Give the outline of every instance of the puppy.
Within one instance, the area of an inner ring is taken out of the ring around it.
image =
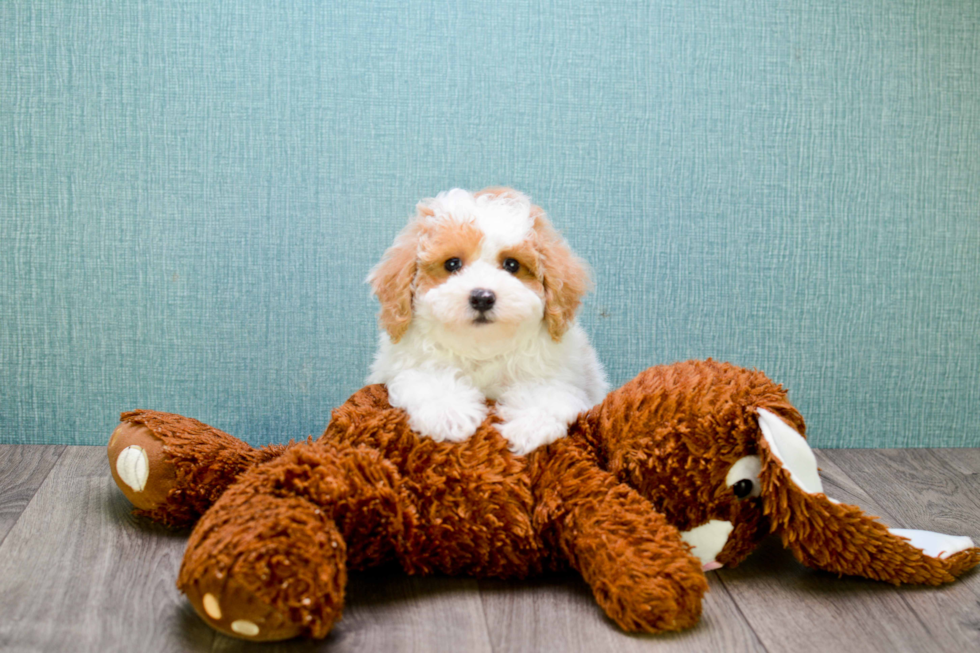
[[[605,373],[574,315],[589,284],[588,270],[551,225],[544,212],[521,193],[507,188],[490,188],[474,194],[457,188],[417,204],[417,212],[367,278],[381,304],[380,320],[383,330],[368,382],[386,384],[391,404],[408,412],[411,428],[438,441],[461,441],[472,435],[487,415],[487,399],[496,400],[496,412],[503,422],[497,427],[515,453],[526,454],[565,435],[576,415],[601,401],[608,389]]]

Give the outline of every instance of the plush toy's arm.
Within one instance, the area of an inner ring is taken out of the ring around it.
[[[278,444],[257,450],[226,433],[193,419],[174,414],[145,410],[122,412],[120,425],[114,430],[109,442],[108,451],[111,473],[118,486],[136,508],[135,513],[173,527],[181,527],[193,524],[241,473],[256,465],[281,455],[287,447]]]
[[[701,612],[701,598],[708,588],[700,563],[689,551],[675,528],[634,490],[600,468],[587,444],[579,438],[568,437],[532,454],[533,482],[538,494],[534,518],[549,544],[558,547],[591,587],[597,601],[611,619],[626,630],[652,632],[683,629],[695,625]]]

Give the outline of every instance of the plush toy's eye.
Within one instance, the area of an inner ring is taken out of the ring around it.
[[[458,270],[462,267],[462,263],[461,259],[457,257],[453,257],[445,261],[444,266],[445,270],[452,273]]]
[[[732,487],[733,492],[737,498],[745,498],[749,496],[754,488],[754,482],[748,479],[743,479],[736,482]]]
[[[512,274],[516,274],[520,269],[520,263],[516,259],[512,258],[506,258],[502,264],[503,269]]]
[[[734,494],[739,500],[751,497],[758,497],[761,493],[761,487],[758,480],[758,476],[761,470],[761,462],[758,456],[753,455],[743,457],[734,463],[726,475],[726,485],[732,488]]]

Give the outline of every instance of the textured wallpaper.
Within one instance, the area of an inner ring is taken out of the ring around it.
[[[708,356],[762,369],[789,389],[817,446],[980,446],[980,2],[853,0],[606,2],[351,2],[185,0],[181,2],[8,1],[0,3],[0,442],[103,444],[124,409],[141,407],[185,413],[260,444],[320,434],[334,407],[361,385],[374,350],[376,309],[363,278],[421,198],[455,186],[511,185],[530,193],[595,269],[596,287],[580,317],[616,385],[653,364]]]

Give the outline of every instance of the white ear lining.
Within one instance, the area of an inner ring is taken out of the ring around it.
[[[974,543],[970,537],[964,536],[953,536],[929,531],[904,529],[888,529],[891,534],[908,539],[910,545],[921,550],[925,555],[936,558],[944,559],[954,554],[975,547]]]
[[[760,428],[771,452],[789,474],[792,481],[803,491],[812,494],[823,493],[823,487],[819,475],[815,456],[804,438],[794,429],[773,413],[759,407],[758,411]]]

